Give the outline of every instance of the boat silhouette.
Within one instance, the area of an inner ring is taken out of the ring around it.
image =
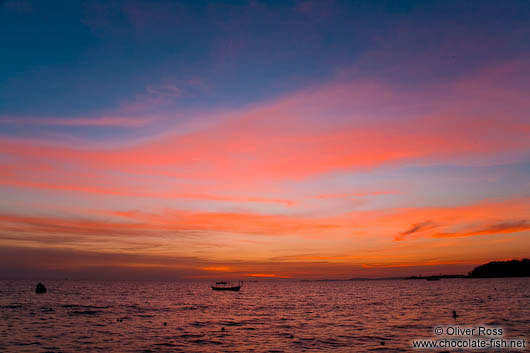
[[[233,285],[229,282],[221,281],[223,282],[216,282],[215,285],[213,285],[211,286],[212,290],[221,291],[239,291],[241,288],[241,282],[240,280],[237,286]]]

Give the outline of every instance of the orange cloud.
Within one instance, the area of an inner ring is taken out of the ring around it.
[[[196,230],[222,232],[230,232],[246,234],[258,234],[275,236],[279,235],[298,234],[309,237],[331,232],[347,227],[349,225],[331,218],[318,218],[302,217],[279,215],[269,215],[250,213],[208,212],[198,212],[167,210],[165,213],[157,214],[138,211],[116,211],[111,214],[122,217],[144,224],[151,224],[165,229]]]
[[[411,234],[420,232],[434,228],[438,225],[430,221],[425,221],[420,223],[412,224],[410,228],[405,231],[401,232],[393,238],[396,240],[404,240],[407,236]]]
[[[202,267],[201,270],[205,271],[224,272],[233,272],[233,267],[225,266],[205,266],[207,267]]]
[[[503,201],[485,201],[475,204],[454,207],[420,208],[397,211],[393,214],[383,217],[383,221],[395,224],[409,223],[408,229],[394,236],[394,240],[404,240],[411,237],[416,238],[420,236],[440,238],[461,237],[480,235],[514,233],[530,229],[529,218],[530,220],[530,199],[526,198]],[[410,220],[426,219],[426,221],[416,222]],[[455,232],[450,229],[461,229]]]
[[[114,219],[102,221],[95,219],[26,216],[6,213],[0,214],[0,226],[5,230],[43,233],[108,235],[113,234],[117,235],[138,234],[145,231],[192,230],[268,235],[272,236],[285,235],[299,235],[305,237],[336,234],[346,236],[350,233],[363,234],[368,237],[372,234],[386,231],[388,235],[407,224],[413,224],[405,231],[400,231],[397,240],[405,240],[408,236],[447,237],[513,233],[530,229],[530,224],[527,220],[530,201],[526,199],[494,202],[488,201],[465,206],[392,210],[359,211],[325,218],[234,212],[196,212],[180,210],[167,210],[161,213],[153,213],[135,210],[129,211],[111,211],[106,213]],[[458,232],[440,232],[454,227],[464,229]],[[430,220],[416,223],[410,221],[417,218]],[[476,226],[485,222],[486,226]]]
[[[138,247],[144,245],[148,253],[160,251],[149,247],[156,242],[158,246],[184,240],[192,236],[198,239],[224,234],[228,240],[227,247],[240,246],[243,252],[235,254],[245,256],[249,250],[256,256],[270,256],[282,261],[322,261],[345,262],[351,261],[384,262],[395,261],[401,257],[401,261],[412,261],[420,257],[422,252],[435,253],[436,243],[428,243],[426,248],[393,246],[392,240],[417,240],[495,234],[509,234],[529,230],[528,214],[530,199],[517,199],[497,202],[487,201],[464,206],[450,207],[378,210],[351,212],[335,216],[323,217],[233,212],[208,212],[177,210],[168,210],[158,213],[134,210],[98,212],[98,218],[81,217],[71,218],[20,215],[0,213],[0,238],[11,242],[22,241],[43,242],[53,244],[78,240],[78,244],[87,241],[93,244],[112,242],[118,249],[133,240]],[[298,245],[314,250],[308,255],[296,255],[300,252],[295,248],[281,254],[274,250],[288,240],[293,243],[293,236]],[[181,251],[191,253],[204,246],[189,241],[189,247]],[[212,244],[209,251],[214,255],[220,251],[214,250],[217,245]],[[349,244],[352,252],[346,254],[344,244]],[[257,235],[256,241],[243,237],[247,235]],[[430,221],[414,222],[415,219],[427,219]],[[375,241],[378,246],[377,251],[372,248]],[[419,253],[411,253],[415,248]]]
[[[530,221],[526,220],[516,220],[514,221],[505,221],[488,225],[470,230],[458,232],[448,233],[437,233],[433,235],[433,237],[440,238],[466,237],[471,236],[498,234],[515,233],[530,230]]]

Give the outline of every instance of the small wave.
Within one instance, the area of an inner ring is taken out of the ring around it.
[[[313,337],[300,337],[299,340],[304,341],[313,341],[316,339]]]
[[[136,316],[143,318],[150,318],[154,317],[154,315],[146,314],[139,314]]]
[[[311,349],[312,344],[307,344],[312,341],[293,340],[292,343],[299,346],[300,348],[305,349]]]
[[[398,329],[421,329],[428,328],[428,326],[421,324],[406,324],[402,325],[394,325],[393,328]]]
[[[193,340],[189,341],[192,343],[201,344],[207,344],[208,342],[208,340],[202,339],[195,339],[197,340]]]
[[[107,306],[102,306],[90,305],[72,304],[63,304],[65,305],[61,305],[61,307],[66,308],[76,308],[93,309],[107,309],[111,307]]]
[[[34,345],[38,346],[43,345],[40,342],[36,341],[34,342],[20,342],[16,343],[16,345],[21,346],[30,346]]]
[[[169,312],[173,310],[168,308],[163,308],[149,307],[133,304],[131,305],[121,305],[122,308],[125,308],[126,311],[131,312],[143,312],[141,313],[150,312]]]
[[[157,346],[172,347],[178,347],[179,345],[167,342],[163,343],[156,343],[153,345]]]
[[[201,334],[193,334],[185,333],[187,334],[183,334],[177,337],[184,338],[197,338],[205,336]]]
[[[71,316],[84,315],[97,315],[101,313],[103,313],[103,311],[99,310],[79,310],[75,311],[72,311],[67,314]]]
[[[330,338],[326,339],[319,339],[317,342],[324,345],[327,345],[336,347],[343,346],[344,344],[334,339]]]
[[[228,321],[220,321],[219,324],[225,326],[243,326],[244,324],[244,322]]]
[[[186,305],[179,308],[177,309],[182,310],[207,310],[209,307],[206,305]]]
[[[210,322],[205,322],[195,321],[189,324],[190,326],[199,327],[204,327],[208,325],[209,323]]]
[[[190,343],[192,343],[204,345],[212,344],[215,345],[220,345],[223,343],[219,341],[218,341],[203,339],[198,339],[194,340],[191,340]]]
[[[0,309],[15,309],[22,308],[22,305],[20,304],[9,304],[7,305],[0,305]]]

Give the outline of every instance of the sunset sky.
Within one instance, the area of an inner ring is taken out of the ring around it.
[[[521,1],[59,1],[2,0],[0,8],[0,278],[139,278],[170,279],[387,277],[439,273],[465,273],[481,262],[530,256],[530,2]]]

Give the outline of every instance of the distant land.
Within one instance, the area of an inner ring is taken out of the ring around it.
[[[443,278],[468,278],[468,276],[467,275],[459,274],[448,275],[446,274],[439,274],[441,275],[422,276],[412,276],[404,278],[406,279],[418,279],[435,280]]]
[[[497,261],[487,263],[476,267],[466,275],[443,275],[421,276],[415,276],[407,277],[404,279],[416,279],[437,280],[443,278],[491,278],[514,277],[530,277],[530,260],[525,258],[521,260]]]
[[[379,277],[375,278],[363,277],[358,277],[360,278],[339,279],[303,279],[299,281],[304,282],[326,282],[347,281],[365,281],[384,280],[401,280],[404,278],[402,277],[382,277],[384,278]]]
[[[494,261],[476,267],[466,275],[464,274],[444,274],[424,276],[396,277],[374,278],[361,278],[339,279],[302,279],[301,282],[322,282],[345,281],[361,281],[384,280],[403,280],[401,279],[412,280],[419,279],[436,281],[445,278],[492,278],[515,277],[530,277],[530,259],[524,259],[520,260]]]
[[[530,277],[530,259],[523,259],[521,260],[499,261],[491,262],[479,266],[474,269],[469,273],[468,277],[473,278],[482,278],[505,277]]]

